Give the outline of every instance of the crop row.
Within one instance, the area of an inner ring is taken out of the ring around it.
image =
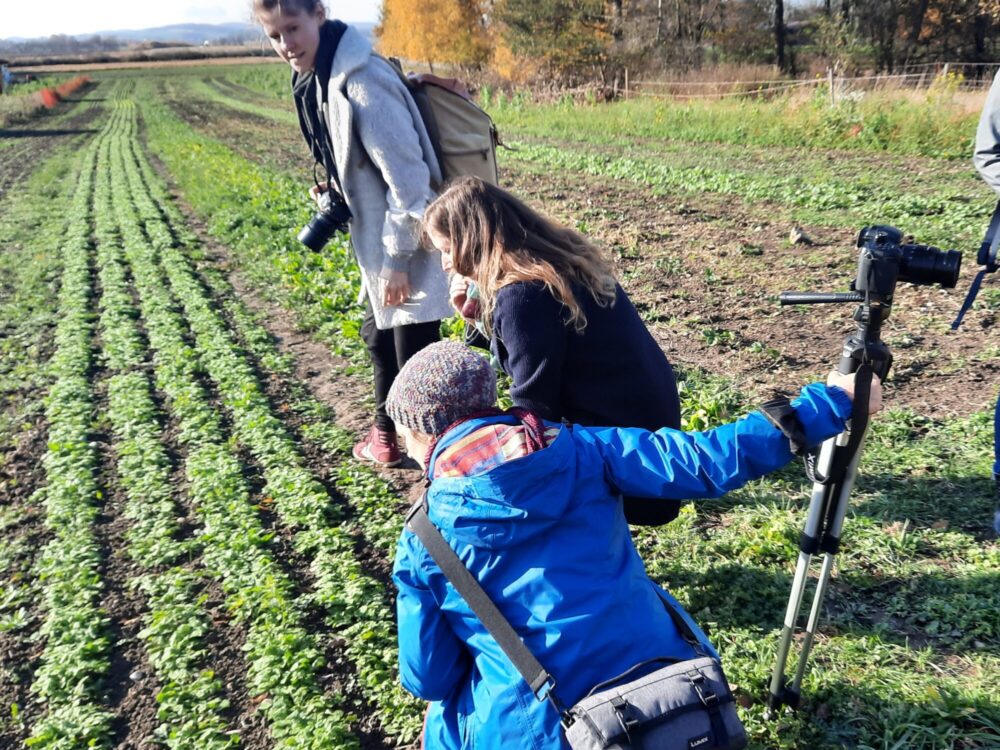
[[[901,187],[900,182],[911,178],[911,168],[888,170],[874,180],[869,172],[845,178],[816,173],[803,164],[792,174],[749,168],[741,160],[739,147],[733,147],[733,162],[717,162],[707,157],[697,161],[659,150],[660,145],[635,141],[634,153],[622,155],[619,142],[635,138],[634,130],[618,123],[601,132],[616,142],[614,152],[589,142],[548,145],[537,140],[512,143],[514,149],[505,155],[506,161],[523,163],[546,171],[576,172],[631,181],[676,194],[714,193],[737,196],[751,203],[772,202],[789,207],[797,220],[829,226],[839,223],[870,223],[875,217],[879,222],[894,224],[916,234],[923,241],[951,243],[978,239],[978,229],[988,215],[985,205],[969,198],[968,191]],[[278,122],[287,122],[289,112],[276,103],[271,107],[231,97],[198,80],[182,80],[183,93]],[[808,162],[807,153],[794,156],[799,162]],[[691,150],[684,142],[667,147]],[[927,163],[932,171],[937,163]]]
[[[314,331],[338,354],[361,355],[358,337],[360,318],[356,303],[360,280],[349,244],[340,237],[334,237],[320,254],[312,252],[296,241],[293,228],[302,226],[310,218],[310,209],[303,195],[303,184],[259,165],[253,165],[213,139],[197,133],[170,111],[146,85],[142,105],[146,139],[151,149],[161,159],[189,203],[205,219],[207,231],[227,247],[249,279],[271,299],[294,311],[303,329]]]
[[[295,198],[301,191],[301,186],[247,162],[213,140],[196,134],[151,97],[143,103],[148,138],[198,211],[209,217],[209,231],[228,245],[242,271],[263,291],[296,312],[299,325],[313,330],[336,351],[357,354],[358,321],[347,312],[353,309],[358,287],[357,271],[348,247],[335,237],[320,254],[305,250],[288,232],[309,217]],[[364,531],[366,539],[391,554],[401,526],[397,496],[376,473],[352,460],[338,461],[335,484],[355,510],[355,519]],[[334,456],[349,455],[354,436],[330,423],[327,410],[298,385],[297,410],[312,416],[302,435]],[[243,336],[244,345],[251,349],[260,363],[283,376],[289,375],[288,364],[275,368],[275,353],[258,326],[250,321],[227,289],[217,292]],[[138,160],[148,186],[168,220],[176,237],[184,232],[184,222],[144,160]],[[190,234],[181,238],[191,253],[197,245]],[[210,193],[202,188],[209,182],[216,188]]]
[[[142,370],[146,349],[136,322],[136,311],[121,254],[121,243],[114,216],[110,179],[111,149],[121,147],[124,109],[120,104],[113,113],[112,131],[101,147],[95,196],[97,256],[101,288],[101,326],[104,357],[111,375],[108,381],[108,414],[114,433],[117,470],[128,499],[124,514],[133,522],[128,531],[128,555],[148,573],[131,583],[146,595],[147,605],[141,638],[162,686],[157,695],[159,719],[163,722],[154,735],[170,747],[213,750],[237,745],[239,736],[229,732],[220,712],[228,707],[220,682],[208,668],[205,639],[211,624],[196,595],[197,574],[179,567],[158,571],[194,551],[189,541],[178,539],[178,510],[171,494],[170,461],[160,437],[161,430],[148,376]]]
[[[250,452],[263,469],[265,491],[282,523],[294,533],[294,547],[309,562],[315,585],[315,601],[326,610],[328,624],[345,639],[345,651],[355,667],[362,692],[379,707],[384,728],[391,733],[411,735],[420,721],[417,703],[400,688],[396,672],[396,639],[385,587],[364,573],[354,554],[354,538],[339,524],[343,517],[327,492],[306,466],[300,450],[274,413],[250,363],[235,343],[223,317],[215,310],[205,289],[193,271],[190,259],[173,243],[170,229],[142,181],[141,171],[131,159],[125,164],[137,207],[145,223],[145,229],[194,334],[197,351],[231,418],[234,435]]]
[[[39,510],[27,501],[43,477],[28,464],[45,452],[43,395],[50,386],[49,358],[57,315],[56,285],[61,267],[59,253],[50,251],[64,237],[65,221],[76,185],[75,162],[64,149],[56,150],[17,191],[5,195],[0,213],[0,304],[0,492],[5,497],[0,512],[0,633],[8,634],[4,641],[14,662],[0,672],[0,691],[11,681],[20,695],[22,677],[29,669],[21,654],[36,650],[28,641],[31,626],[36,622],[33,603],[38,597],[38,581],[31,573],[44,537],[35,531],[42,525]],[[19,716],[23,701],[9,710]]]
[[[91,439],[94,401],[90,380],[93,326],[90,305],[92,293],[90,270],[90,207],[97,150],[96,139],[87,150],[69,215],[69,223],[61,249],[63,264],[62,284],[59,296],[59,320],[55,335],[56,350],[49,366],[55,380],[46,399],[46,415],[49,427],[48,450],[43,459],[46,481],[43,490],[46,523],[54,538],[44,548],[37,566],[46,616],[38,635],[46,641],[31,687],[46,711],[33,725],[29,746],[56,748],[99,746],[105,741],[112,716],[100,703],[101,682],[109,670],[108,620],[100,604],[103,589],[100,572],[102,556],[95,530],[101,496],[96,480],[97,450]]]
[[[223,438],[224,428],[201,382],[202,368],[199,354],[186,343],[186,323],[179,313],[158,263],[157,243],[147,236],[145,226],[136,211],[136,203],[149,199],[144,187],[136,180],[134,159],[135,115],[131,111],[123,143],[114,151],[111,168],[113,202],[127,258],[139,296],[146,331],[153,351],[157,385],[165,392],[179,428],[179,439],[188,452],[184,467],[192,502],[204,523],[200,536],[206,567],[220,578],[231,614],[247,627],[245,650],[248,666],[248,685],[252,695],[258,696],[277,746],[302,748],[351,747],[356,743],[347,728],[349,718],[334,699],[319,688],[318,675],[325,663],[314,636],[305,630],[301,608],[294,600],[296,588],[274,559],[268,547],[273,534],[263,528],[250,501],[250,492],[242,475],[242,466]],[[169,246],[169,234],[161,239]]]
[[[583,145],[570,147],[518,142],[510,159],[533,165],[546,171],[574,172],[629,181],[672,193],[714,193],[737,196],[752,203],[771,202],[790,207],[797,216],[828,225],[835,221],[870,222],[876,216],[879,222],[897,225],[918,235],[923,241],[952,243],[960,239],[971,239],[970,227],[977,227],[989,213],[963,193],[907,194],[892,183],[848,181],[831,178],[824,180],[793,175],[783,177],[767,174],[691,166],[678,167],[657,156],[617,155],[596,153]]]
[[[296,378],[294,358],[279,351],[272,337],[256,315],[234,294],[232,289],[214,269],[204,269],[201,274],[228,314],[244,348],[253,356],[263,376],[280,379],[290,396],[288,408],[303,421],[299,433],[304,441],[313,445],[334,461],[334,480],[337,490],[344,495],[352,509],[352,520],[363,532],[365,540],[388,556],[393,555],[403,520],[398,508],[400,499],[390,484],[368,465],[358,462],[351,457],[351,449],[356,439],[354,433],[334,423],[335,416],[330,407],[316,398],[302,382]]]

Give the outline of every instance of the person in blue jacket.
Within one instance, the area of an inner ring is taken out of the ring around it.
[[[429,481],[428,516],[545,668],[554,676],[563,703],[574,704],[596,684],[652,657],[694,658],[694,650],[680,635],[661,602],[670,596],[649,578],[630,538],[619,495],[671,498],[717,497],[792,460],[788,438],[759,412],[708,432],[587,427],[544,421],[527,411],[501,412],[495,408],[495,374],[485,358],[456,341],[431,344],[405,364],[390,391],[387,406],[413,457],[420,457]],[[424,748],[566,749],[555,708],[537,700],[497,644],[448,581],[415,535],[405,529],[399,539],[393,574],[398,590],[399,668],[404,688],[430,702],[425,725]],[[792,404],[805,442],[813,445],[842,431],[852,408],[853,377],[831,373],[829,384],[809,384]],[[881,388],[876,378],[871,388],[870,412],[881,408]],[[709,653],[715,654],[701,630],[684,614]]]

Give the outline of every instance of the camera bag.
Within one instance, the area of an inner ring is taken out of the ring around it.
[[[746,734],[737,714],[735,700],[718,660],[707,654],[693,631],[670,600],[661,598],[669,615],[686,641],[694,648],[699,657],[683,661],[665,658],[638,663],[622,674],[596,685],[588,695],[567,710],[555,694],[556,682],[525,645],[485,591],[428,517],[426,491],[407,516],[406,523],[517,669],[538,700],[549,700],[558,712],[567,742],[575,750],[739,750],[747,745]],[[654,668],[660,661],[666,665]]]

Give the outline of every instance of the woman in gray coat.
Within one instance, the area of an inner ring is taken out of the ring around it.
[[[394,467],[401,461],[394,424],[385,411],[385,399],[399,369],[416,352],[439,338],[440,319],[450,316],[447,279],[438,252],[419,247],[419,225],[425,206],[435,197],[431,186],[441,181],[440,167],[414,101],[391,65],[375,55],[363,34],[337,20],[327,20],[325,8],[319,0],[253,0],[253,11],[278,55],[291,66],[293,92],[303,134],[316,160],[327,172],[326,184],[314,186],[310,192],[317,202],[327,199],[348,218],[351,240],[362,275],[361,295],[366,311],[361,333],[373,361],[376,413],[374,425],[353,450],[356,458]]]

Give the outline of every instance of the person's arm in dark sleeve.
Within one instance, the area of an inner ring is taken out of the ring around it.
[[[435,565],[418,539],[410,531],[404,531],[398,543],[393,578],[398,590],[397,603],[400,680],[404,688],[417,697],[429,701],[443,700],[469,679],[472,660],[464,643],[458,639],[446,621],[437,601],[425,579],[427,569]]]
[[[537,284],[516,284],[501,289],[498,293],[493,315],[495,334],[503,344],[507,355],[504,366],[512,381],[510,394],[514,405],[536,412],[546,419],[557,421],[562,417],[561,413],[569,330],[564,321],[565,307],[542,286]]]
[[[708,431],[687,433],[667,428],[655,432],[625,428],[574,428],[582,438],[596,446],[604,462],[606,479],[624,495],[673,499],[718,497],[787,464],[793,457],[787,437],[760,413],[756,412],[735,422]],[[843,389],[816,383],[806,387],[793,403],[808,443],[813,446],[843,431],[852,409],[851,399]]]
[[[1000,71],[998,71],[988,95],[977,129],[973,159],[975,167],[984,180],[996,191],[1000,194]]]

